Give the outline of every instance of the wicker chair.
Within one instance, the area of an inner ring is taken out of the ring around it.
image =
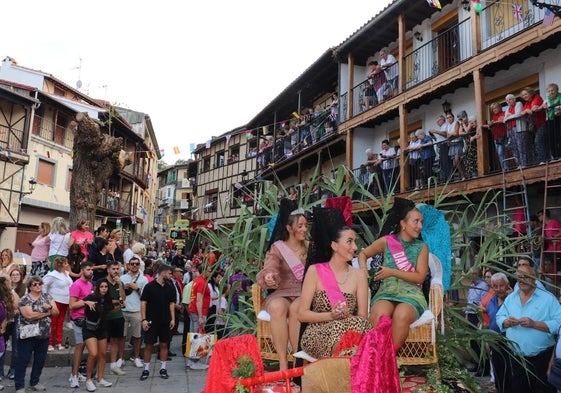
[[[278,355],[273,344],[271,334],[270,323],[268,320],[260,318],[260,312],[261,314],[267,313],[262,309],[263,299],[263,295],[261,287],[257,284],[253,284],[252,289],[252,295],[253,305],[256,317],[257,327],[257,339],[261,354],[263,360],[274,360],[278,361]],[[288,362],[294,362],[294,358],[291,354],[287,354]]]
[[[443,303],[442,266],[438,258],[431,253],[429,259],[429,264],[431,272],[431,283],[429,299],[429,307],[421,317],[410,326],[410,331],[407,339],[398,352],[397,355],[398,362],[405,365],[426,365],[438,363],[438,356],[436,346],[436,330],[440,320],[441,327],[442,329]]]

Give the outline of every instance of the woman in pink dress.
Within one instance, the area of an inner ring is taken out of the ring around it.
[[[76,230],[71,232],[71,238],[69,246],[76,244],[80,245],[82,253],[84,254],[87,259],[88,255],[88,251],[89,245],[93,242],[94,236],[89,230],[90,221],[85,219],[79,221],[76,226]]]
[[[279,357],[279,365],[281,371],[288,368],[287,354],[289,341],[294,352],[297,347],[300,324],[297,318],[297,313],[308,246],[307,237],[308,230],[306,217],[303,210],[296,210],[297,204],[287,199],[282,199],[279,210],[263,268],[256,276],[257,283],[265,290],[275,290],[267,296],[264,303],[264,308],[270,315],[272,340]]]
[[[31,257],[32,265],[30,275],[44,277],[48,273],[49,269],[48,254],[49,254],[50,242],[49,234],[51,229],[50,223],[42,222],[39,227],[38,231],[38,235],[34,241],[30,244],[32,248]]]

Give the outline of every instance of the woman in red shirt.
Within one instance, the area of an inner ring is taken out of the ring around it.
[[[542,107],[544,101],[541,96],[530,87],[527,87],[521,90],[520,96],[524,101],[522,113],[529,116],[531,124],[533,124],[534,136],[534,141],[536,156],[536,161],[538,161],[540,165],[550,160],[550,151],[547,139],[546,122],[546,114]]]

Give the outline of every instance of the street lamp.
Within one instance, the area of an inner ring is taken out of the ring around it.
[[[34,178],[32,178],[28,181],[29,183],[29,191],[25,192],[21,192],[21,197],[32,194],[36,188],[37,182]]]
[[[446,114],[451,113],[451,105],[446,99],[442,104],[442,108],[444,113]]]

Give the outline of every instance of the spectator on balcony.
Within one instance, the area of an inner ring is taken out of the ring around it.
[[[325,131],[324,136],[328,136],[334,133],[334,126],[332,122],[333,121],[327,120],[325,123]]]
[[[299,197],[298,192],[295,186],[291,186],[289,189],[289,199],[293,201],[298,201]]]
[[[375,165],[379,164],[379,162],[378,157],[376,153],[373,153],[372,149],[368,148],[365,152],[367,160],[365,160],[367,161],[363,164],[367,166],[370,165]]]
[[[367,165],[369,175],[368,190],[372,195],[376,196],[381,195],[381,184],[383,183],[380,165],[378,164]]]
[[[500,168],[504,171],[508,169],[508,165],[506,165],[505,160],[505,148],[508,142],[506,126],[504,122],[505,113],[502,109],[501,105],[495,102],[490,105],[492,115],[491,119],[486,126],[482,125],[481,127],[487,128],[491,131],[493,140],[497,153],[499,160]]]
[[[421,176],[420,180],[421,184],[421,187],[428,185],[428,180],[433,174],[433,167],[435,159],[436,154],[433,146],[433,142],[432,138],[425,133],[422,129],[416,131],[417,138],[420,142],[421,156],[421,170],[420,174]]]
[[[447,134],[447,130],[448,124],[444,115],[438,115],[436,122],[439,128],[437,129],[430,129],[428,133],[431,138],[436,142],[434,147],[437,154],[436,158],[439,165],[439,170],[438,177],[439,183],[445,183],[450,176],[451,162],[449,155],[449,144]],[[453,115],[449,114],[452,118],[453,121]]]
[[[463,122],[459,131],[464,140],[464,151],[463,162],[464,172],[467,177],[477,177],[477,147],[476,140],[481,138],[481,128],[478,126],[476,118],[471,115],[466,122]]]
[[[523,108],[522,102],[517,102],[516,97],[512,94],[507,94],[505,98],[507,105],[507,109],[505,112],[504,120],[506,123],[507,131],[507,135],[510,141],[512,152],[518,166],[524,167],[528,165],[531,151],[529,149],[531,134],[524,128],[520,126],[522,122],[517,120],[521,113]]]
[[[371,81],[371,86],[372,84],[375,94],[376,92],[377,103],[381,103],[384,99],[384,92],[386,85],[387,81],[386,75],[384,71],[377,61],[369,61],[368,65],[370,69],[368,77]]]
[[[382,149],[379,155],[380,164],[382,168],[382,173],[384,184],[384,188],[386,193],[390,193],[396,185],[399,172],[399,167],[396,150],[392,147],[390,147],[390,142],[386,139],[382,141]]]
[[[550,161],[551,157],[548,142],[546,127],[546,114],[542,107],[544,103],[543,98],[535,91],[531,87],[526,87],[521,90],[520,96],[524,101],[522,113],[529,117],[528,125],[534,132],[534,143],[536,155],[536,158],[540,165]]]
[[[547,112],[547,121],[546,125],[548,138],[548,143],[550,147],[552,156],[555,160],[561,157],[561,92],[560,94],[558,85],[554,83],[549,83],[546,88],[547,96],[545,101],[543,107]]]
[[[365,164],[361,164],[359,170],[358,176],[357,177],[360,185],[366,189],[368,186],[370,179],[370,175]]]
[[[364,111],[369,109],[375,105],[374,100],[374,88],[370,79],[367,79],[363,84],[362,96],[361,105],[361,111]]]
[[[339,121],[339,114],[338,99],[338,95],[337,93],[333,93],[331,99],[332,97],[332,100],[330,104],[327,108],[328,109],[330,114],[329,117],[332,123],[332,124],[337,125]]]
[[[394,56],[390,53],[388,53],[388,49],[382,49],[380,52],[381,61],[380,64],[383,70],[384,69],[392,89],[392,95],[396,94],[398,90],[398,77],[399,73],[397,63],[397,61]]]
[[[403,150],[408,153],[409,172],[410,184],[410,188],[416,190],[420,190],[420,168],[421,158],[420,147],[420,143],[414,131],[409,134],[409,141],[408,146]]]
[[[457,120],[454,126],[453,130],[448,129],[448,136],[450,140],[449,155],[453,161],[454,169],[458,174],[460,176],[460,180],[465,180],[465,176],[464,169],[462,161],[462,157],[464,153],[464,139],[460,135],[460,130],[465,123],[467,126],[467,114],[464,110],[458,113]],[[452,120],[453,122],[453,115]],[[450,124],[450,118],[449,121]]]

